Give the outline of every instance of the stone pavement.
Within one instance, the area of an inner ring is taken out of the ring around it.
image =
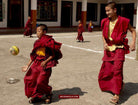
[[[75,41],[77,34],[76,32],[61,33],[53,33],[55,40],[63,43],[61,50],[62,50],[63,54],[63,58],[59,62],[56,68],[55,66],[53,69],[52,75],[50,79],[50,84],[53,88],[53,103],[50,105],[113,105],[109,103],[109,101],[112,94],[101,92],[98,85],[98,80],[97,80],[100,67],[102,62],[101,59],[103,55],[103,48],[101,35],[101,31],[96,31],[91,33],[85,32],[83,33],[85,41],[81,43]],[[1,35],[0,38],[0,95],[0,105],[30,105],[24,93],[24,84],[23,80],[25,73],[21,72],[21,67],[27,63],[29,59],[29,55],[32,49],[34,41],[36,40],[36,35],[32,38],[24,37],[20,34],[21,35]],[[138,105],[138,61],[135,60],[135,55],[136,51],[126,56],[126,61],[124,65],[124,78],[125,86],[123,91],[120,97],[120,105]],[[9,49],[13,45],[19,46],[20,52],[18,56],[14,56],[9,53]],[[81,97],[78,99],[58,99],[58,95],[71,95],[75,94]],[[20,81],[14,84],[7,84],[7,80],[12,77]],[[44,105],[44,103],[40,102],[33,105]],[[131,40],[130,34],[128,37]]]

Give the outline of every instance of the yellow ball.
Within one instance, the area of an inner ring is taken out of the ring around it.
[[[17,55],[19,52],[19,48],[16,46],[12,46],[10,49],[10,53],[13,55]]]

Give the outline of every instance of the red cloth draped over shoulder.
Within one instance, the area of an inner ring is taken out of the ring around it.
[[[124,45],[124,48],[118,48],[114,51],[106,51],[105,49],[103,59],[103,63],[101,67],[100,72],[98,77],[99,85],[102,91],[110,91],[115,94],[117,94],[119,95],[121,91],[123,82],[123,65],[125,58],[125,54],[129,53],[129,50],[128,41],[126,37],[127,32],[129,24],[129,19],[119,16],[118,15],[118,19],[116,23],[112,33],[111,36],[113,40],[111,42],[108,37],[109,26],[109,22],[110,22],[109,18],[107,18],[103,19],[101,23],[101,27],[103,32],[103,36],[105,39],[108,45],[110,46],[114,44],[115,45]]]
[[[91,32],[92,32],[92,24],[90,22],[88,25],[88,31]]]
[[[32,25],[31,21],[32,23],[31,19],[27,19],[29,20],[27,21],[24,29],[26,29],[24,33],[24,35],[29,36],[27,35],[32,35]]]
[[[128,39],[126,37],[129,24],[130,20],[124,17],[118,16],[118,19],[115,26],[113,31],[111,35],[111,37],[113,40],[114,41],[110,41],[108,37],[109,23],[110,19],[109,21],[109,18],[106,18],[101,21],[101,28],[103,31],[103,35],[105,39],[109,46],[110,45],[114,44],[117,45],[124,45],[125,53],[126,54],[130,53],[129,52]]]
[[[31,24],[32,20],[31,22],[31,19],[28,19],[27,23],[26,21],[25,29],[30,28],[31,28],[32,25]]]
[[[56,66],[56,65],[58,62],[58,60],[57,59],[53,59],[57,56],[55,55],[56,53],[55,52],[58,46],[58,48],[60,48],[62,44],[58,42],[55,42],[53,38],[51,37],[53,36],[46,35],[42,35],[42,37],[40,39],[36,40],[35,44],[34,42],[34,47],[30,55],[31,58],[34,62],[35,59],[40,60],[44,60],[48,58],[49,56],[53,56],[54,58],[47,63],[46,68],[46,69],[51,67]],[[39,56],[36,54],[36,50],[41,47],[45,47],[46,49],[46,56]]]
[[[83,24],[80,23],[78,26],[78,32],[80,33],[84,32],[84,29]]]

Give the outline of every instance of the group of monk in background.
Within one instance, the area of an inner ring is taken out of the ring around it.
[[[32,27],[32,25],[33,23],[30,16],[29,16],[25,26],[24,28],[25,32],[24,30],[24,36],[28,36],[32,37],[32,32],[33,34],[32,30],[33,32]],[[84,32],[84,27],[81,20],[79,20],[78,23],[78,35],[76,39],[80,42],[83,42],[84,40],[82,33]],[[94,27],[92,21],[90,21],[88,25],[88,32],[92,32]]]
[[[32,37],[32,25],[33,23],[30,16],[29,16],[25,26],[24,28],[25,32],[24,30],[24,36],[28,36]]]
[[[79,41],[77,42],[83,42],[84,40],[82,33],[84,32],[84,28],[81,20],[79,20],[78,23],[78,35],[76,39]],[[88,32],[92,32],[94,27],[92,21],[90,21],[88,25]]]

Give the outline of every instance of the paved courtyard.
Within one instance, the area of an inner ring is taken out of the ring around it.
[[[113,105],[109,103],[111,96],[112,94],[101,92],[98,85],[98,80],[97,80],[100,67],[102,63],[103,50],[102,37],[101,38],[102,32],[100,31],[96,31],[91,33],[85,32],[83,33],[85,42],[81,43],[76,41],[77,32],[59,33],[49,33],[49,35],[53,35],[55,40],[63,43],[61,50],[63,54],[63,58],[59,62],[58,66],[53,68],[52,75],[50,79],[50,84],[53,88],[53,103],[50,105]],[[34,41],[37,39],[35,33],[32,38],[24,37],[20,33],[19,35],[15,35],[0,35],[0,92],[0,105],[30,105],[24,93],[24,82],[23,80],[25,73],[21,72],[21,67],[27,63],[29,59],[29,55],[32,49]],[[121,94],[119,103],[122,105],[138,105],[138,61],[135,60],[136,52],[132,52],[126,56],[126,61],[124,65],[124,79],[125,85],[124,89]],[[13,45],[19,46],[20,52],[17,56],[14,56],[9,53],[9,48]],[[79,95],[79,99],[59,99],[58,96],[63,94],[70,95]],[[7,84],[7,80],[12,77],[18,80],[18,82],[14,84]],[[128,38],[131,42],[131,36],[129,32]],[[42,103],[37,103],[33,105],[45,105]]]

